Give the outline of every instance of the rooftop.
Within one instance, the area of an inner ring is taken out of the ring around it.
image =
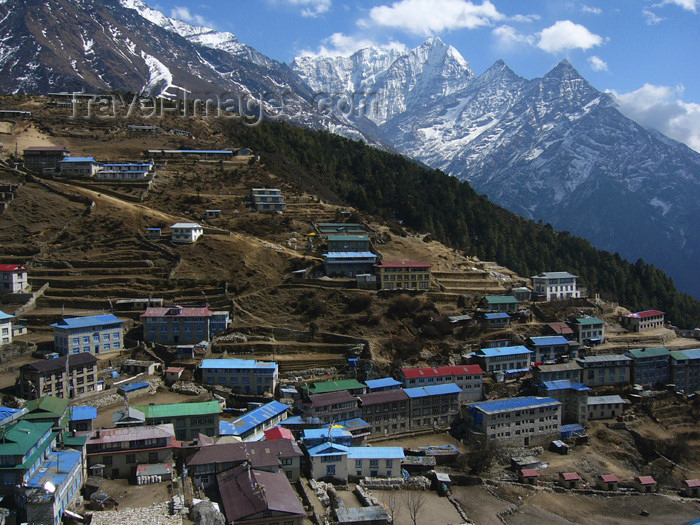
[[[696,360],[700,359],[700,349],[690,349],[688,350],[676,351],[670,352],[671,358],[677,361],[680,360]]]
[[[651,476],[639,476],[635,477],[636,482],[637,480],[640,484],[645,485],[655,485],[656,483],[655,479]]]
[[[511,346],[491,348],[483,348],[475,352],[475,353],[484,357],[493,357],[513,355],[524,354],[533,354],[533,352],[525,347],[526,346],[519,345],[515,346]]]
[[[221,407],[217,401],[207,401],[205,402],[182,403],[158,405],[134,406],[134,408],[144,413],[146,419],[157,418],[164,418],[190,416],[196,415],[221,414]]]
[[[81,353],[63,356],[52,359],[46,359],[38,360],[24,365],[20,368],[25,371],[32,371],[42,373],[47,373],[53,371],[65,370],[67,361],[70,368],[81,368],[86,365],[94,365],[99,361],[97,357],[88,352],[81,352]]]
[[[320,394],[339,391],[360,389],[364,390],[366,386],[355,379],[343,379],[339,380],[335,380],[322,382],[315,382],[309,389],[309,394]]]
[[[65,162],[69,163],[96,162],[94,158],[92,157],[66,157],[60,162],[64,163]]]
[[[558,272],[543,272],[537,275],[532,277],[532,279],[541,278],[550,279],[573,278],[578,277],[565,271],[560,271]]]
[[[665,313],[661,311],[657,310],[645,310],[647,311],[635,312],[637,313],[628,314],[627,317],[640,318],[645,318],[665,315]]]
[[[458,365],[456,366],[430,367],[416,368],[402,368],[401,371],[405,377],[410,379],[424,377],[452,376],[461,375],[479,375],[484,373],[479,365]]]
[[[278,367],[277,363],[259,361],[252,359],[204,359],[199,368],[202,369],[252,369],[277,369]]]
[[[639,359],[651,357],[659,357],[668,356],[670,353],[668,349],[664,347],[655,347],[651,348],[645,348],[629,350],[627,353],[634,359]]]
[[[168,307],[148,307],[144,313],[139,317],[211,317],[214,313],[207,307],[191,307],[172,306]]]
[[[175,228],[184,229],[203,229],[203,227],[197,223],[176,223],[171,226],[171,229],[177,229]]]
[[[432,385],[422,387],[410,388],[405,389],[404,391],[409,398],[418,398],[431,396],[455,394],[459,394],[463,391],[459,386],[454,383],[444,383],[446,384]]]
[[[0,272],[7,272],[22,271],[26,271],[29,269],[25,266],[16,264],[0,264]]]
[[[574,321],[577,325],[586,326],[602,324],[606,323],[600,319],[596,317],[586,317],[584,318],[578,318]]]
[[[350,241],[369,241],[369,237],[366,235],[328,235],[328,241],[343,241],[341,242]]]
[[[344,389],[340,391],[309,395],[308,399],[311,405],[316,407],[321,406],[325,406],[342,403],[357,402],[357,399]]]
[[[631,361],[631,357],[621,354],[606,354],[604,355],[590,355],[583,357],[576,358],[578,362],[589,363],[605,362],[626,361]]]
[[[187,461],[187,466],[203,465],[232,462],[242,462],[249,459],[253,468],[262,468],[280,465],[279,457],[300,457],[304,455],[295,442],[288,439],[276,439],[278,440],[240,443],[227,443],[203,446],[192,456]]]
[[[365,381],[367,387],[371,390],[382,388],[391,388],[403,385],[400,381],[394,379],[394,378],[389,377],[373,380],[369,380]]]
[[[579,392],[590,391],[591,389],[582,383],[576,382],[567,379],[565,380],[561,380],[549,381],[545,382],[539,385],[548,391],[567,390],[574,390]]]
[[[569,334],[573,335],[573,331],[571,327],[567,323],[563,322],[554,322],[546,325],[557,334]]]
[[[398,268],[402,267],[413,268],[430,268],[432,265],[426,261],[412,260],[385,260],[376,266],[379,268]]]
[[[25,407],[29,412],[25,417],[25,419],[36,419],[48,417],[60,418],[65,413],[68,407],[69,400],[52,396],[44,396],[37,399],[28,401]]]
[[[359,258],[376,260],[376,256],[373,252],[328,252],[322,255],[324,258],[331,259],[359,259]]]
[[[175,438],[175,433],[173,424],[166,424],[151,426],[139,426],[101,429],[93,431],[87,445],[105,444],[118,443],[130,441],[165,438]]]
[[[581,366],[575,361],[570,361],[565,363],[547,364],[541,364],[534,367],[541,372],[553,372],[575,370],[580,370]]]
[[[402,447],[380,447],[369,446],[365,447],[348,447],[348,459],[404,459],[404,452]]]
[[[488,304],[519,304],[519,302],[514,296],[500,295],[488,295],[484,298]]]
[[[260,425],[279,415],[284,413],[292,407],[277,401],[272,401],[241,416],[231,422],[227,421],[220,421],[219,426],[219,431],[220,435],[226,435],[241,436],[254,429]]]
[[[525,410],[540,407],[561,405],[560,402],[548,397],[526,396],[528,397],[520,397],[501,399],[468,404],[467,407],[472,407],[482,412],[489,414],[514,410]]]
[[[485,313],[484,315],[484,319],[489,320],[504,319],[508,319],[512,316],[504,312],[497,312],[495,313]]]
[[[538,471],[535,469],[521,469],[521,474],[523,478],[534,477],[538,477],[539,475]]]
[[[545,346],[564,345],[568,345],[569,343],[568,339],[560,335],[555,336],[551,336],[531,337],[529,339],[534,346]]]
[[[105,314],[103,315],[87,316],[83,317],[69,318],[65,318],[58,322],[50,325],[55,328],[67,329],[88,328],[104,325],[117,324],[121,325],[123,322],[113,314]]]
[[[409,397],[405,391],[398,389],[394,390],[390,390],[370,393],[358,396],[361,402],[362,406],[366,406],[385,403],[406,401]]]
[[[71,408],[71,412],[70,421],[93,420],[97,418],[97,408],[90,406],[76,406]]]
[[[620,481],[616,475],[609,474],[603,474],[599,476],[604,483],[616,483]]]
[[[581,479],[579,475],[575,472],[564,472],[560,473],[561,478],[565,481],[577,481]]]
[[[587,403],[589,405],[603,405],[617,403],[625,405],[626,401],[618,395],[604,395],[602,396],[589,396]]]
[[[40,440],[43,436],[50,432],[53,425],[51,422],[34,422],[21,420],[15,423],[12,423],[4,427],[5,431],[3,441],[0,445],[0,456],[23,456],[33,448]]]

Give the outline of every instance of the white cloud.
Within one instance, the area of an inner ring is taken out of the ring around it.
[[[171,10],[170,17],[176,19],[195,25],[200,26],[213,27],[214,23],[211,21],[200,15],[191,13],[188,7],[181,6],[180,7],[176,7]]]
[[[607,63],[595,55],[588,58],[589,65],[593,71],[607,71],[608,67]]]
[[[591,6],[583,5],[580,9],[585,13],[589,14],[598,15],[602,14],[603,11],[600,8]]]
[[[492,31],[492,35],[495,41],[496,49],[502,52],[510,52],[518,49],[525,45],[529,46],[535,44],[535,38],[531,35],[527,35],[519,32],[511,26],[503,25],[496,28]]]
[[[669,4],[678,6],[682,8],[693,12],[697,12],[697,6],[698,0],[665,0],[658,5],[664,6]]]
[[[553,25],[545,29],[538,34],[539,39],[536,45],[541,49],[547,52],[555,54],[573,49],[581,49],[585,50],[602,44],[604,40],[602,37],[591,32],[585,27],[567,20],[562,21],[558,21]]]
[[[372,25],[395,28],[419,35],[433,35],[446,30],[465,29],[473,29],[484,26],[490,26],[494,22],[505,20],[506,16],[499,12],[495,6],[488,0],[484,0],[480,5],[464,0],[398,0],[389,5],[382,5],[371,8],[369,12],[369,18],[360,20],[359,25],[366,27]]]
[[[391,41],[385,44],[380,44],[369,39],[360,38],[337,32],[323,40],[317,51],[307,50],[300,51],[300,56],[349,56],[361,49],[372,47],[387,49],[393,49],[399,51],[405,51],[406,48],[404,44],[395,41]]]
[[[332,1],[330,0],[284,0],[285,2],[294,6],[302,7],[301,14],[305,17],[317,17],[329,11],[331,7]]]
[[[625,115],[646,127],[656,129],[671,138],[684,143],[700,153],[700,104],[694,103],[687,103],[681,100],[684,88],[680,86],[675,87],[646,84],[642,88],[629,93],[621,94],[614,91],[609,91],[616,99],[618,103],[618,109]]]
[[[648,9],[643,9],[642,13],[645,19],[646,25],[655,25],[659,23],[665,19]]]

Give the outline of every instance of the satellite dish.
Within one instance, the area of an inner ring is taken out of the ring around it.
[[[46,481],[43,486],[44,490],[45,490],[50,493],[54,493],[56,489],[55,485],[50,482],[50,481]]]

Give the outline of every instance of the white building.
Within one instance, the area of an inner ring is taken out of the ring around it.
[[[405,457],[402,447],[349,447],[327,441],[308,450],[311,467],[311,477],[317,480],[328,478],[338,479],[346,482],[349,477],[357,478],[372,477],[396,477],[401,476],[401,463]]]
[[[658,310],[648,310],[634,313],[623,316],[621,325],[628,330],[634,332],[639,332],[652,329],[663,328],[664,324],[665,313]]]
[[[479,401],[482,397],[483,378],[484,372],[479,365],[456,365],[454,366],[416,368],[403,368],[400,373],[400,378],[405,388],[421,387],[440,384],[455,383],[461,388],[462,392],[459,397],[460,401]]]
[[[483,348],[474,352],[474,355],[485,372],[502,372],[525,371],[529,370],[534,352],[521,345],[513,346],[490,348]]]
[[[196,223],[177,223],[171,226],[171,238],[172,242],[177,243],[194,244],[203,233],[203,227]]]
[[[278,363],[241,359],[204,359],[199,367],[202,377],[202,382],[206,385],[219,385],[231,388],[234,392],[261,394],[265,392],[274,394],[278,383]]]
[[[27,267],[15,264],[0,264],[0,293],[21,293],[29,288],[27,272]]]
[[[590,396],[587,403],[588,407],[588,420],[599,419],[611,419],[616,417],[621,414],[628,404],[628,402],[624,400],[618,395],[606,395],[602,396]]]
[[[534,292],[538,297],[546,301],[557,299],[578,298],[581,296],[577,286],[577,276],[571,274],[567,272],[544,272],[540,274],[532,277]]]
[[[13,339],[13,335],[12,322],[13,316],[0,311],[0,343],[1,345],[12,343]]]
[[[101,168],[103,166],[92,157],[67,157],[60,161],[59,164],[60,175],[67,177],[77,177],[92,178]]]
[[[561,438],[561,403],[551,398],[530,396],[502,399],[464,405],[461,413],[469,431],[473,436],[495,441],[501,444],[511,446],[532,446],[544,444]]]

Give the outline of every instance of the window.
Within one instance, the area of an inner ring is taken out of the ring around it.
[[[379,464],[379,460],[377,459],[370,459],[370,468],[378,468]]]
[[[126,455],[126,462],[129,463],[134,463],[136,462],[136,458],[135,454],[130,454]]]
[[[335,465],[327,465],[326,468],[326,475],[329,476],[335,476]]]
[[[358,469],[362,468],[362,461],[361,459],[359,460],[355,460],[355,468]]]
[[[148,457],[148,462],[151,463],[157,463],[159,460],[158,452],[149,452]]]
[[[102,463],[105,465],[111,465],[112,463],[112,456],[108,455],[106,455],[102,457]]]

